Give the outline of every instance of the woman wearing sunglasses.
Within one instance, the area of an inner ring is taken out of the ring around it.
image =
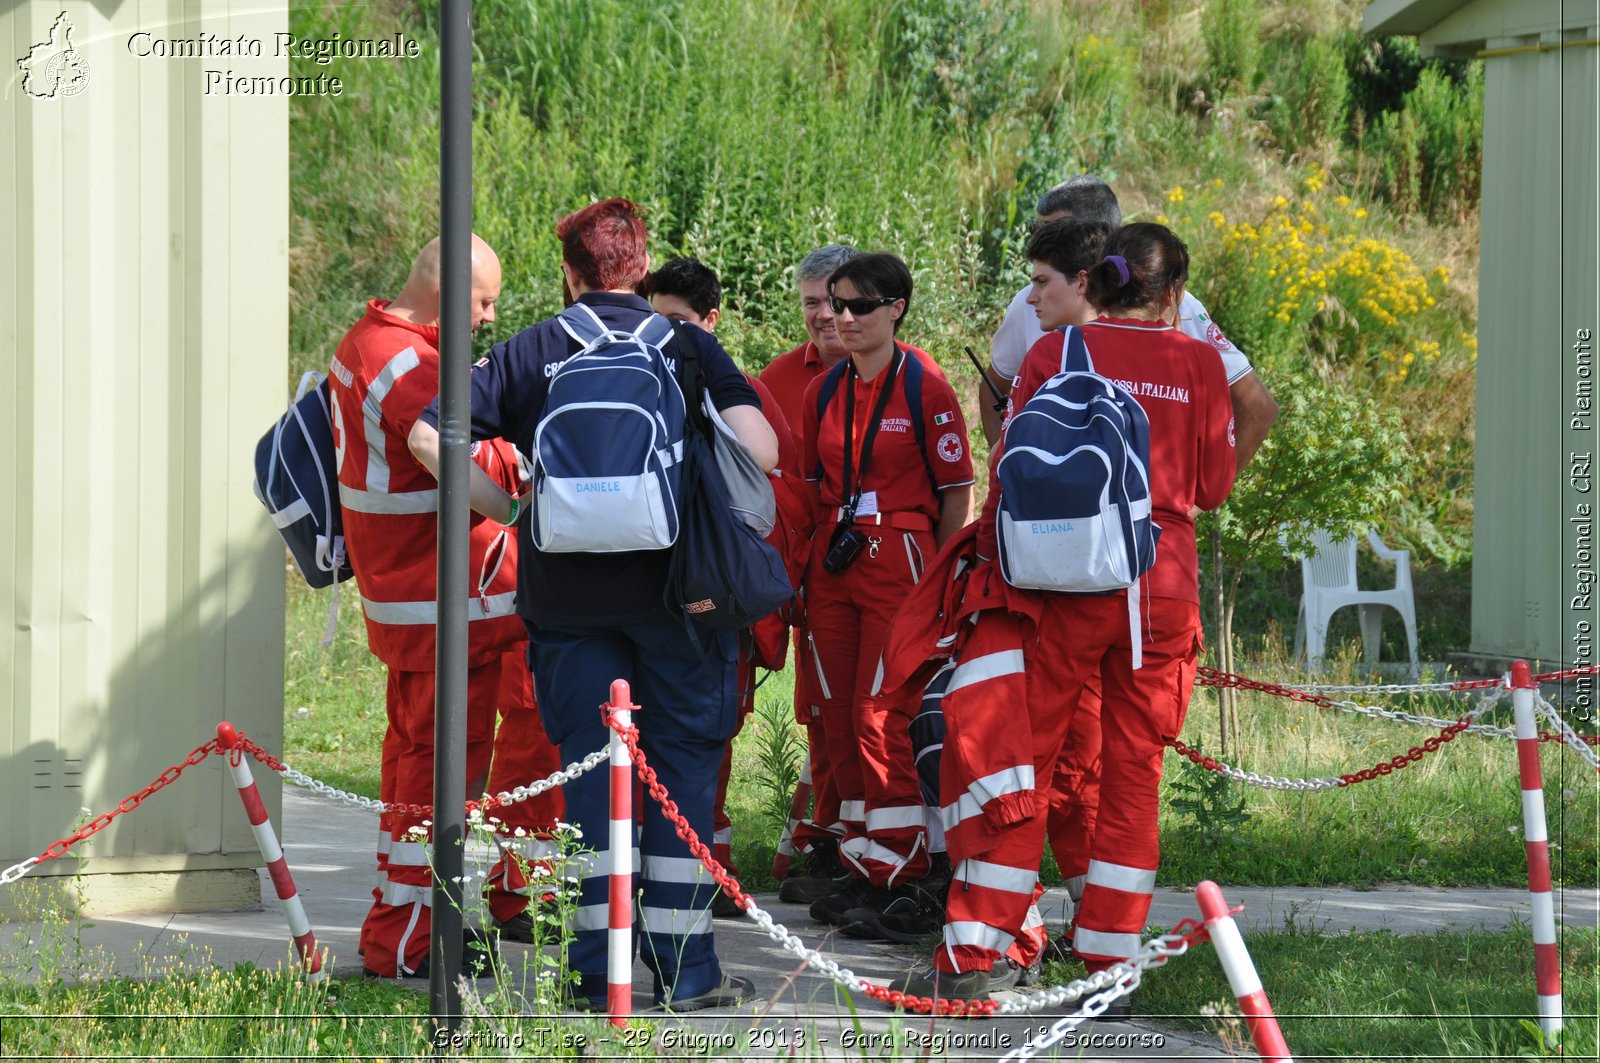
[[[836,773],[844,838],[839,850],[852,874],[837,892],[812,904],[812,916],[860,937],[881,937],[876,920],[887,912],[930,920],[933,931],[942,923],[942,893],[949,873],[931,875],[922,803],[874,801],[885,790],[914,793],[915,766],[906,734],[885,734],[885,717],[869,694],[890,620],[943,542],[968,522],[973,476],[965,423],[953,389],[895,337],[911,305],[913,282],[905,263],[893,254],[869,252],[846,261],[829,278],[830,309],[848,358],[808,386],[804,403],[803,466],[819,494],[818,526],[804,586],[809,646],[816,669],[819,718]]]

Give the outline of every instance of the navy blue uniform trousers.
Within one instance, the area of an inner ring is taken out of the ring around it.
[[[703,632],[704,659],[680,620],[665,619],[612,628],[529,627],[529,652],[540,712],[550,738],[559,745],[564,763],[575,762],[607,744],[609,736],[599,706],[608,701],[611,681],[621,678],[630,683],[641,750],[698,837],[709,846],[713,835],[713,807],[720,760],[737,718],[736,637]],[[635,867],[636,900],[635,942],[642,941],[644,961],[654,974],[654,997],[659,1004],[669,991],[679,1000],[706,992],[721,983],[721,968],[714,949],[710,904],[718,887],[647,794],[640,829]],[[609,851],[609,774],[602,766],[565,785],[566,818],[582,831],[583,867],[569,963],[579,976],[578,994],[603,1003],[606,995]]]

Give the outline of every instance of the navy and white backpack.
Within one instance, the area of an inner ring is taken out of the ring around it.
[[[353,573],[345,552],[337,478],[337,466],[327,380],[320,374],[310,371],[303,376],[290,408],[260,440],[255,452],[254,492],[266,509],[307,584],[317,589],[349,579]]]
[[[677,541],[686,408],[675,370],[661,350],[674,333],[668,319],[652,313],[632,332],[610,330],[590,307],[576,302],[557,315],[561,327],[582,345],[582,350],[558,366],[551,377],[546,407],[534,433],[531,533],[540,551],[604,553],[668,548]]]
[[[1002,490],[997,527],[1002,574],[1009,584],[1021,588],[1073,593],[1101,593],[1127,589],[1135,669],[1141,663],[1138,580],[1154,564],[1160,528],[1153,522],[1149,475],[1149,424],[1143,408],[1124,388],[1096,372],[1080,329],[1065,327],[1061,370],[1043,384],[1006,426],[1004,451],[995,471]]]

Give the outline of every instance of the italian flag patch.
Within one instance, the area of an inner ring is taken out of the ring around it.
[[[954,414],[949,412],[935,414],[934,421],[935,426],[942,426],[954,420]]]

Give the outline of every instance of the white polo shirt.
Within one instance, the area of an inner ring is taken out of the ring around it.
[[[1019,291],[1008,306],[1004,319],[994,335],[991,344],[991,361],[997,373],[1006,378],[1014,380],[1018,374],[1027,351],[1047,334],[1039,328],[1037,315],[1026,301],[1031,285]],[[1186,290],[1181,304],[1178,326],[1180,331],[1213,347],[1219,354],[1230,386],[1252,371],[1252,366],[1244,353],[1234,346],[1210,316],[1201,302]]]

